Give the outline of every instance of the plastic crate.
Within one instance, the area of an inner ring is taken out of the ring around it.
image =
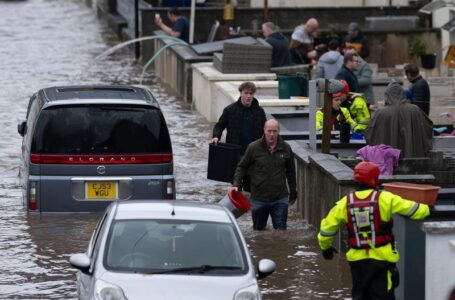
[[[240,153],[241,149],[239,145],[224,143],[219,143],[217,144],[209,144],[208,165],[207,174],[207,178],[213,180],[232,183],[235,171],[241,155]]]
[[[397,182],[392,182],[390,183],[383,183],[384,190],[388,191],[392,193],[400,196],[403,198],[417,202],[432,205],[436,202],[437,197],[440,187],[438,186],[411,183]]]
[[[308,81],[306,73],[296,73],[294,74],[277,74],[278,84],[279,82],[278,89],[279,99],[289,99],[293,96],[308,96]]]

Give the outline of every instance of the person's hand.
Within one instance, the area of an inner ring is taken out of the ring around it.
[[[312,59],[317,57],[317,51],[315,50],[313,50],[309,52],[308,51],[307,56],[308,58]]]
[[[370,112],[371,110],[372,112],[377,110],[378,108],[376,104],[370,104],[368,108],[369,108]]]
[[[327,260],[331,260],[333,258],[334,254],[334,253],[338,253],[338,252],[335,247],[331,247],[325,250],[322,250],[322,254],[323,258]]]
[[[229,188],[228,192],[235,191],[237,192],[238,191],[238,187],[234,186],[233,186]]]
[[[163,23],[162,19],[160,18],[155,18],[154,21],[156,25],[161,26]]]
[[[211,143],[216,145],[217,144],[218,144],[219,139],[217,137],[213,137],[215,138],[212,138]]]

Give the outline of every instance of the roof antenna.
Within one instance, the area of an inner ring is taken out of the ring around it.
[[[171,200],[173,204],[172,207],[171,217],[172,216],[176,215],[175,214],[175,200]]]

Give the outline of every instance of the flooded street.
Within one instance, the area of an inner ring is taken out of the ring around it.
[[[0,299],[76,299],[75,272],[67,262],[71,254],[85,251],[99,214],[27,215],[22,206],[18,175],[20,160],[21,139],[17,131],[17,124],[24,119],[29,97],[40,88],[58,85],[89,84],[105,83],[110,84],[139,84],[142,68],[127,50],[120,51],[99,61],[94,61],[94,57],[121,42],[84,2],[79,0],[29,0],[25,1],[0,1],[0,59],[2,68],[0,75],[2,86],[0,90],[0,175]],[[273,259],[277,264],[277,271],[261,283],[264,299],[350,299],[350,275],[344,258],[337,256],[330,263],[322,260],[316,242],[316,233],[292,209],[287,232],[276,232],[270,229],[263,232],[253,232],[249,213],[242,216],[239,222],[255,259],[265,257]],[[177,198],[214,202],[222,198],[228,188],[227,184],[206,180],[208,145],[212,125],[177,98],[154,78],[151,74],[144,83],[150,87],[161,106],[169,127],[173,144],[177,190]]]

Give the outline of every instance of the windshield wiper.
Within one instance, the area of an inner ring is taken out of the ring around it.
[[[243,269],[241,267],[231,266],[221,266],[205,265],[201,265],[203,266],[186,267],[170,269],[166,270],[156,271],[148,273],[149,274],[156,274],[175,273],[205,273],[209,271],[216,270],[239,270]]]

